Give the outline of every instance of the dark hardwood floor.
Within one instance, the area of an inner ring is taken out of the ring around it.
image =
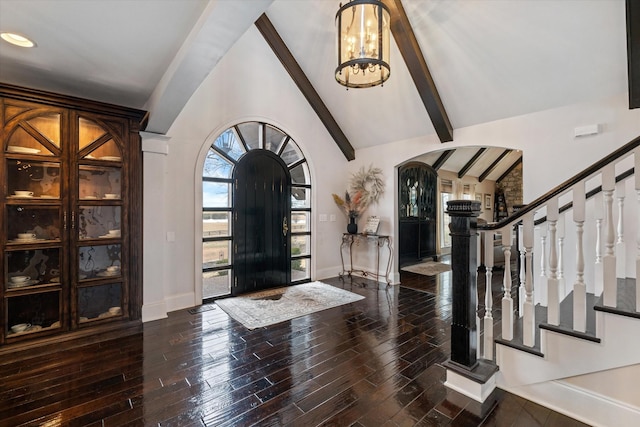
[[[193,315],[186,309],[171,313],[167,319],[147,323],[121,333],[64,342],[0,355],[0,426],[153,426],[389,426],[585,426],[579,422],[501,390],[496,391],[494,408],[485,408],[462,395],[444,387],[445,371],[441,364],[449,356],[449,327],[451,315],[450,272],[433,277],[402,273],[403,286],[378,289],[374,282],[363,279],[331,279],[324,282],[364,295],[363,300],[250,332],[216,306],[205,306]]]

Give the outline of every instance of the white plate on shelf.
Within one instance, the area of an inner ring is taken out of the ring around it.
[[[102,235],[98,237],[100,238],[120,238],[121,236],[120,234],[116,235],[106,234],[108,235]]]
[[[90,155],[86,155],[85,158],[86,159],[96,159],[94,156],[89,154]]]
[[[113,161],[121,161],[121,157],[117,156],[103,156],[99,158],[100,160]]]
[[[37,154],[41,152],[41,150],[33,148],[17,146],[8,146],[7,148],[7,152],[25,154]]]
[[[35,332],[39,331],[43,329],[41,325],[33,325],[22,331],[18,332],[9,331],[8,334],[9,335],[19,335],[28,333]]]
[[[80,198],[83,200],[95,200],[98,198],[95,196],[85,196]]]
[[[34,198],[34,196],[32,195],[10,195],[6,197],[9,198],[17,198],[21,199],[28,198]]]
[[[97,274],[98,277],[115,277],[120,275],[120,271],[115,272],[113,273],[106,271],[102,271]]]
[[[12,239],[11,242],[18,243],[31,243],[39,241],[43,241],[46,239],[38,238],[30,239],[26,239],[14,238],[16,239]]]
[[[10,289],[13,289],[25,287],[34,285],[38,283],[38,279],[33,279],[18,283],[9,282],[6,286]]]

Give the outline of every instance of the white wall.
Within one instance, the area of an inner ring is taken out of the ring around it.
[[[145,280],[143,313],[149,304],[159,309],[158,293],[163,293],[164,305],[168,311],[199,304],[197,289],[200,285],[201,257],[201,241],[199,236],[201,213],[194,208],[201,203],[201,179],[204,154],[215,138],[228,127],[243,121],[258,120],[273,124],[291,136],[301,148],[309,163],[312,183],[312,279],[336,276],[340,269],[339,243],[342,233],[346,228],[346,220],[332,200],[331,193],[343,193],[348,176],[345,170],[347,161],[318,118],[255,27],[251,27],[239,40],[206,79],[187,104],[167,134],[169,151],[166,161],[167,169],[163,195],[167,202],[165,212],[156,212],[158,206],[148,206],[158,215],[164,218],[164,233],[175,233],[175,242],[169,242],[163,238],[155,242],[165,248],[145,252],[144,263],[150,268],[164,267],[163,285],[157,283],[157,275],[152,275],[153,280]],[[152,179],[144,181],[145,192],[156,191],[160,183]],[[336,215],[336,222],[317,222],[318,214]],[[156,163],[145,161],[145,175],[151,178],[158,174],[146,169],[160,166]],[[145,320],[162,317],[156,308]]]
[[[346,218],[332,201],[331,193],[341,194],[346,188],[350,173],[370,165],[382,168],[387,189],[378,206],[371,207],[365,215],[381,216],[380,234],[389,234],[397,241],[395,204],[396,169],[399,164],[424,153],[443,149],[443,144],[433,135],[356,150],[356,161],[347,162],[324,127],[256,29],[252,26],[219,63],[190,100],[169,131],[169,153],[166,159],[166,178],[163,193],[166,200],[166,211],[162,213],[165,233],[175,232],[175,242],[159,241],[164,250],[145,254],[145,267],[164,265],[164,286],[145,280],[145,306],[150,296],[158,297],[158,289],[163,289],[165,304],[169,311],[199,303],[196,290],[199,283],[200,238],[197,234],[201,213],[194,208],[199,205],[202,160],[206,149],[217,135],[229,126],[247,120],[262,120],[281,128],[299,144],[309,162],[313,185],[312,204],[313,259],[312,264],[312,279],[320,279],[336,275],[340,270],[339,242],[346,227]],[[446,144],[447,148],[470,146],[497,146],[523,150],[523,169],[524,203],[530,201],[640,134],[640,110],[629,111],[626,106],[627,96],[622,94],[617,98],[560,108],[454,130],[454,141]],[[601,123],[603,131],[598,135],[577,139],[572,136],[575,127],[594,123]],[[318,214],[336,214],[337,222],[318,222]],[[145,181],[145,192],[157,189],[158,183]],[[145,163],[145,168],[154,168],[153,163]],[[367,263],[367,257],[360,257],[359,262]],[[398,271],[394,263],[392,272]],[[144,171],[151,176],[154,171]]]
[[[627,94],[595,102],[573,105],[454,130],[454,142],[445,143],[447,148],[474,146],[495,146],[523,150],[523,191],[525,204],[533,200],[631,140],[640,134],[640,109],[629,110]],[[372,164],[383,169],[389,185],[395,188],[394,175],[399,164],[428,152],[441,150],[443,146],[434,134],[420,138],[393,142],[356,151],[356,160],[348,164],[350,173],[363,165]],[[396,221],[394,192],[388,191],[383,197],[376,211],[388,224],[387,229],[397,241],[397,231],[393,225]],[[594,123],[601,124],[601,134],[580,138],[573,138],[574,127]]]

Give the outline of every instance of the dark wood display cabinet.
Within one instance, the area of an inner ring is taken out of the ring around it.
[[[0,344],[7,345],[73,332],[81,333],[116,328],[126,322],[139,321],[142,301],[141,203],[142,179],[140,131],[147,116],[143,111],[0,84],[1,140],[0,185],[1,267]]]
[[[410,162],[398,169],[398,197],[399,239],[398,243],[399,255],[399,265],[402,266],[419,262],[425,258],[432,257],[435,261],[437,257],[437,248],[436,244],[437,232],[437,174],[429,165],[418,162]]]

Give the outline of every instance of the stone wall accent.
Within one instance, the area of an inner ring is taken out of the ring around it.
[[[523,165],[522,162],[517,166],[501,181],[496,183],[496,186],[504,191],[508,212],[510,214],[512,214],[514,205],[519,205],[523,204]]]

